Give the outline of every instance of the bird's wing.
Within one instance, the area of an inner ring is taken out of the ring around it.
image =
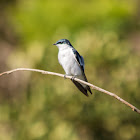
[[[73,48],[72,47],[73,54],[74,52],[75,59],[80,67],[83,75],[84,76],[84,80],[87,82],[88,82],[86,76],[84,72],[84,60],[82,56],[80,56],[80,54]],[[89,86],[86,86],[86,88],[92,95],[92,93]],[[76,82],[76,81],[75,80],[75,82]],[[75,85],[76,85],[76,84],[75,83]]]
[[[84,60],[82,56],[80,56],[80,54],[73,48],[72,47],[73,54],[74,52],[75,59],[80,67],[83,73],[84,73]]]

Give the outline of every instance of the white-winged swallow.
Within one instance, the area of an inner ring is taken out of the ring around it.
[[[80,55],[76,49],[72,46],[69,40],[65,39],[60,39],[62,40],[58,40],[55,44],[52,44],[57,46],[59,50],[58,55],[58,60],[60,64],[63,68],[66,74],[67,75],[75,77],[87,82],[88,82],[84,71],[84,60],[82,56],[80,56]],[[74,80],[74,78],[71,79],[72,81],[81,92],[87,96],[88,96],[87,90],[88,91],[92,94],[90,87],[84,84],[78,82]]]

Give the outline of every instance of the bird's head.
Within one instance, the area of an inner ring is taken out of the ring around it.
[[[58,48],[65,47],[72,47],[72,46],[69,40],[65,39],[61,39],[59,40],[54,44],[52,45],[56,45]]]

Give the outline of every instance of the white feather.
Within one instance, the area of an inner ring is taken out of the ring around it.
[[[71,47],[70,47],[66,44],[60,44],[56,46],[59,48],[58,58],[59,62],[62,66],[66,74],[68,75],[75,76],[73,75],[77,76],[77,78],[79,77],[81,79],[80,77],[82,76],[82,72],[80,67],[75,59],[75,57]]]

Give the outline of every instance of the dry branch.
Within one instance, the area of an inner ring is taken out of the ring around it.
[[[113,93],[98,87],[94,85],[84,81],[77,78],[74,78],[74,80],[87,85],[91,87],[91,88],[99,91],[106,94],[111,96],[115,98],[123,103],[129,107],[134,111],[140,114],[140,110],[138,109],[134,106],[121,98],[115,94]],[[73,78],[71,77],[73,76],[65,76],[65,75],[53,72],[36,69],[24,68],[18,68],[16,69],[15,69],[1,73],[0,72],[0,76],[13,73],[13,72],[20,71],[27,71],[40,72],[38,73],[53,75],[66,78],[69,79]]]

